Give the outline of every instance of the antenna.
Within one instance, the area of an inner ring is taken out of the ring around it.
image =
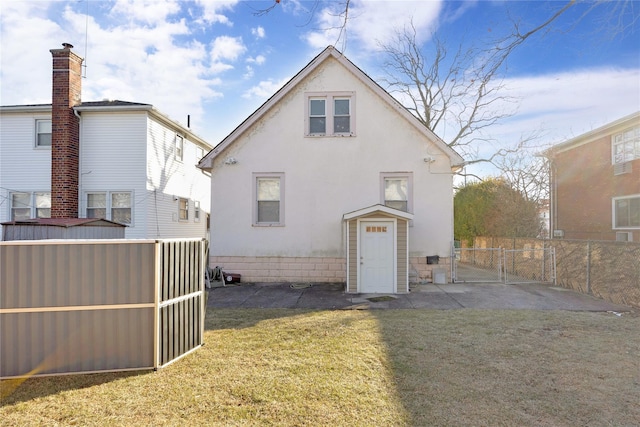
[[[82,65],[84,73],[83,78],[87,78],[86,71],[87,71],[87,67],[86,63],[87,61],[88,39],[88,28],[89,6],[89,1],[85,0],[86,4],[85,23],[85,46],[84,59],[82,63]]]

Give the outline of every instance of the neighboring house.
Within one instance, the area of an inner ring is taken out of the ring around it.
[[[431,277],[433,267],[444,269],[447,265],[427,264],[426,256],[448,265],[453,240],[453,170],[464,164],[462,158],[422,124],[389,94],[333,47],[329,46],[202,159],[198,167],[211,172],[212,186],[210,266],[222,266],[225,271],[240,273],[243,281],[288,282],[346,282],[348,292],[408,293],[410,280],[423,280]]]
[[[102,218],[127,225],[125,232],[126,238],[147,238],[208,237],[208,213],[210,202],[210,177],[195,165],[212,146],[185,127],[163,115],[150,104],[117,101],[81,102],[80,58],[71,51],[71,46],[66,44],[64,49],[51,50],[54,59],[53,86],[53,104],[0,106],[0,222],[19,221],[31,218]]]
[[[551,229],[553,238],[629,241],[640,241],[640,111],[552,147],[546,153],[551,161]]]

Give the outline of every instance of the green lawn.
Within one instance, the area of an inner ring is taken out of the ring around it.
[[[297,426],[509,425],[551,426],[602,425],[625,426],[638,425],[640,412],[640,317],[637,313],[624,314],[550,311],[453,310],[449,311],[415,310],[332,311],[208,309],[204,348],[157,372],[117,373],[31,378],[18,385],[15,381],[3,381],[0,425],[260,425]]]

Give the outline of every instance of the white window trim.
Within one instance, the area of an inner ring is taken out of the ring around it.
[[[621,164],[635,160],[640,158],[640,126],[634,126],[626,129],[611,136],[611,159],[612,165],[616,165]],[[624,158],[619,161],[616,161],[615,150],[616,146],[626,144],[631,142],[634,146],[634,151],[631,158]],[[619,142],[616,143],[616,138],[621,135],[623,135],[628,132],[632,132],[631,141],[623,139]]]
[[[257,227],[283,227],[285,224],[285,174],[281,172],[274,172],[270,173],[252,173],[252,226]],[[257,183],[259,178],[278,178],[280,181],[280,204],[279,209],[280,213],[279,222],[268,223],[264,222],[258,222],[258,211],[257,188]]]
[[[34,149],[41,150],[49,150],[51,149],[51,145],[45,146],[47,145],[38,145],[38,123],[44,121],[52,122],[52,119],[49,117],[37,117],[34,119],[33,128],[34,135],[33,138],[33,145]]]
[[[616,227],[616,202],[620,200],[627,199],[640,199],[640,194],[631,195],[612,198],[612,230],[635,230],[640,229],[640,226],[634,226]]]
[[[407,213],[413,213],[414,206],[413,199],[413,172],[381,172],[380,175],[380,203],[385,206],[385,180],[388,178],[407,178]],[[412,225],[412,219],[409,224]]]
[[[185,139],[182,135],[176,134],[174,140],[174,157],[176,161],[183,162],[184,160]],[[179,144],[179,141],[181,141],[181,144]]]
[[[104,190],[87,190],[83,192],[82,209],[82,217],[87,219],[88,199],[88,194],[105,194],[106,204],[105,208],[107,220],[113,221],[111,213],[112,209],[112,193],[130,193],[130,200],[131,204],[130,208],[131,212],[131,223],[121,223],[124,225],[131,227],[135,227],[135,195],[133,190],[112,190],[108,191]]]
[[[305,93],[305,125],[304,133],[305,137],[315,138],[322,137],[351,137],[356,136],[356,95],[354,91],[342,91],[338,92],[309,92]],[[349,99],[350,117],[350,132],[346,133],[334,133],[334,99]],[[326,133],[310,133],[310,99],[325,99]]]

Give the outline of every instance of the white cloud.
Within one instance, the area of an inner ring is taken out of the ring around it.
[[[234,61],[247,50],[243,43],[241,37],[219,36],[211,43],[211,61],[216,62],[222,60],[229,60]]]
[[[640,109],[640,69],[592,68],[545,75],[508,79],[504,82],[511,95],[518,97],[520,101],[517,114],[505,123],[501,131],[514,131],[518,129],[534,130],[538,126],[546,135],[545,140],[550,143],[557,143],[589,131]]]
[[[243,98],[248,99],[258,98],[267,99],[277,92],[281,88],[289,81],[289,78],[286,78],[279,81],[268,80],[262,81],[257,85],[244,92],[242,95]]]
[[[130,21],[136,21],[143,22],[147,24],[158,24],[164,22],[168,17],[177,13],[180,11],[180,3],[176,0],[117,0],[111,11],[112,14]]]
[[[250,57],[245,60],[249,63],[256,63],[254,64],[260,65],[264,64],[266,60],[266,57],[262,55],[259,55],[255,57]]]
[[[378,43],[389,43],[396,32],[412,22],[419,35],[424,35],[419,41],[426,40],[437,23],[437,19],[442,6],[440,1],[415,1],[397,0],[375,1],[354,0],[350,2],[348,13],[350,19],[347,24],[347,47],[354,38],[358,43],[359,47],[368,50],[378,50]],[[336,6],[327,7],[318,12],[317,22],[314,26],[319,29],[310,32],[305,35],[308,44],[315,48],[321,48],[344,41],[344,35],[339,39],[343,21],[344,3],[340,2]]]
[[[232,24],[228,17],[220,12],[231,10],[234,5],[238,3],[238,0],[196,0],[196,4],[202,8],[202,16],[194,17],[196,21],[205,24],[211,24],[220,23],[231,26]]]
[[[251,32],[257,39],[261,39],[265,37],[265,31],[263,27],[261,26],[257,26],[259,27],[253,28],[252,27]]]

